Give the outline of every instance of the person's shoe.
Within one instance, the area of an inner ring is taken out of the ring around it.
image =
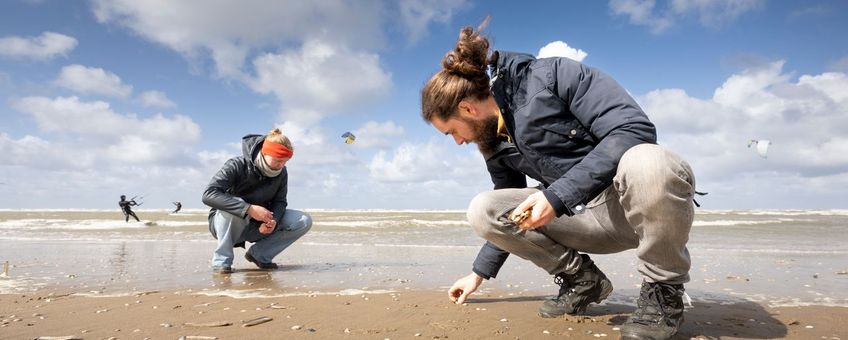
[[[562,273],[558,274],[554,277],[554,282],[560,286],[558,296],[545,301],[539,310],[540,316],[549,318],[562,316],[564,314],[575,315],[584,314],[589,303],[599,303],[608,297],[613,289],[612,283],[605,275],[586,254],[581,254],[583,261],[577,272],[573,274],[566,274]]]
[[[260,262],[253,257],[249,252],[245,252],[245,259],[250,262],[254,263],[255,265],[261,269],[270,270],[271,270],[279,268],[277,264],[272,262],[268,263]]]
[[[220,274],[229,274],[233,273],[233,270],[231,266],[213,266],[212,269],[213,273]]]
[[[668,284],[659,282],[653,283],[643,282],[641,288],[636,310],[621,327],[621,340],[658,340],[671,339],[677,332],[684,318],[684,310],[683,297],[684,289],[682,284]]]

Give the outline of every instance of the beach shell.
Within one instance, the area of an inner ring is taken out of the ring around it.
[[[189,322],[183,324],[184,326],[193,327],[221,327],[228,326],[232,325],[232,323],[224,321],[220,321],[218,322],[195,323]]]
[[[523,212],[519,214],[510,214],[509,218],[512,222],[516,224],[520,224],[529,217],[532,211],[532,209],[528,209]]]
[[[257,325],[268,322],[273,320],[273,318],[269,317],[263,317],[265,316],[245,321],[243,321],[243,323],[242,327],[249,327]]]

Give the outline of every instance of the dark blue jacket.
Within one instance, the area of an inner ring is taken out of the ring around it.
[[[509,134],[514,142],[514,151],[487,156],[487,166],[496,189],[526,187],[525,174],[541,182],[544,187],[543,192],[558,216],[571,215],[612,184],[619,160],[628,149],[639,144],[656,143],[656,129],[632,97],[612,78],[597,70],[567,58],[551,58],[535,59],[532,55],[499,51],[492,72],[492,93],[500,108]],[[494,277],[509,254],[487,242],[474,262],[474,272],[485,278]]]

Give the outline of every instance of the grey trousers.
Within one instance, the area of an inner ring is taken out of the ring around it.
[[[686,245],[694,216],[693,200],[695,181],[691,168],[681,157],[658,145],[642,144],[630,149],[622,156],[612,185],[587,204],[586,212],[570,217],[564,215],[535,230],[522,232],[506,217],[517,205],[540,189],[534,188],[494,190],[477,195],[471,202],[467,213],[469,223],[477,234],[502,249],[532,262],[551,274],[577,272],[582,260],[578,253],[607,254],[637,248],[638,270],[646,281],[677,284],[689,282],[690,257]]]

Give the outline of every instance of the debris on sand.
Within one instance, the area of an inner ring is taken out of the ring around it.
[[[249,327],[265,323],[274,320],[272,319],[274,318],[262,316],[264,317],[259,317],[251,320],[243,321],[243,323],[242,327]]]
[[[218,322],[195,323],[189,322],[183,324],[184,326],[193,327],[221,327],[228,326],[232,325],[232,323],[224,321],[220,321]]]

